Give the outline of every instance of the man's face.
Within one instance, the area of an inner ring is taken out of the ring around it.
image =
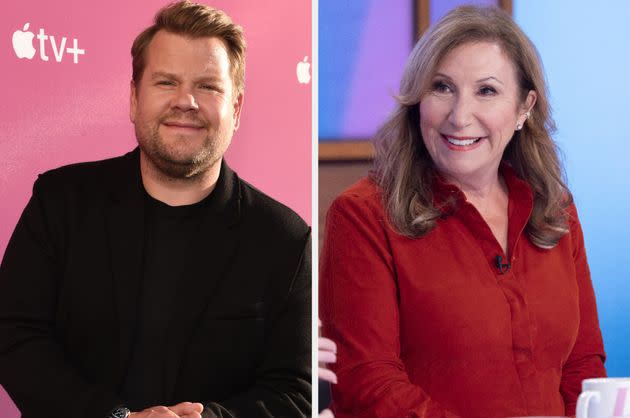
[[[138,85],[131,84],[130,117],[135,126],[136,137],[142,152],[150,164],[162,174],[172,178],[191,178],[217,166],[230,143],[233,133],[238,127],[243,95],[237,95],[231,76],[228,53],[223,40],[214,37],[193,39],[159,30],[150,43],[145,54],[145,68]]]

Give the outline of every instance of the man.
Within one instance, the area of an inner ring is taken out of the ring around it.
[[[64,167],[42,174],[34,184],[33,194],[16,227],[0,267],[0,381],[25,417],[132,417],[136,418],[296,416],[310,415],[310,229],[295,213],[245,183],[224,163],[223,156],[238,125],[243,102],[245,44],[241,30],[222,11],[182,1],[160,10],[153,25],[134,40],[130,108],[139,148],[119,158]]]

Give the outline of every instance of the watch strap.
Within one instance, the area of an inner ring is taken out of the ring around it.
[[[128,408],[124,407],[115,407],[110,413],[107,418],[128,418],[131,412]]]

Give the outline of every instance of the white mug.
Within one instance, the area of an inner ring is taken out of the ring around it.
[[[585,379],[582,383],[582,392],[578,398],[576,410],[576,418],[603,418],[630,417],[630,378],[597,378],[593,379]]]

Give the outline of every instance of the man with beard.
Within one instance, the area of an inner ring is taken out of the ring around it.
[[[156,15],[155,24],[140,34],[133,43],[133,79],[131,83],[130,112],[139,148],[119,158],[64,167],[41,174],[8,246],[0,270],[0,381],[26,418],[51,417],[211,417],[302,416],[310,414],[310,228],[293,212],[241,180],[224,162],[224,154],[239,123],[243,101],[245,44],[242,32],[222,11],[185,1],[168,6]]]

